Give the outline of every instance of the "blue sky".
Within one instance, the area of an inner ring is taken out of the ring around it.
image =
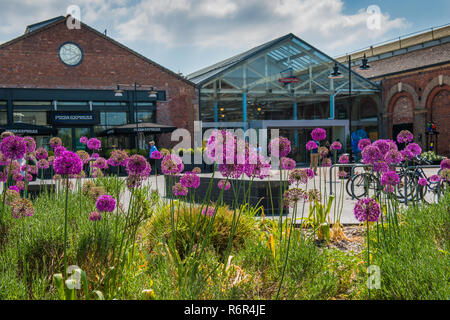
[[[292,32],[312,45],[332,56],[342,54],[409,33],[449,23],[450,0],[383,0],[379,1],[357,0],[66,0],[41,0],[37,1],[25,0],[0,0],[0,44],[22,34],[28,25],[60,15],[65,15],[68,6],[74,4],[80,7],[82,21],[102,32],[107,29],[108,35],[158,63],[176,72],[187,74],[285,34]],[[375,4],[380,10],[379,28],[368,28],[367,19],[371,17],[366,8]]]

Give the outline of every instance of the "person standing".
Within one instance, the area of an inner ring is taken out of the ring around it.
[[[149,149],[150,147],[148,158],[149,158],[149,162],[153,168],[154,167],[157,165],[157,161],[156,159],[152,159],[151,156],[154,151],[158,151],[154,141],[153,140],[149,142]],[[151,171],[154,172],[154,170]]]
[[[311,149],[310,154],[310,160],[311,164],[310,165],[313,170],[315,175],[317,175],[317,169],[319,158],[318,147],[320,143],[318,142],[320,141],[313,141],[316,143],[317,147],[313,149]]]

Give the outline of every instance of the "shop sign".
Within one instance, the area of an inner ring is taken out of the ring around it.
[[[99,124],[99,116],[98,112],[51,112],[50,117],[50,122],[55,125],[94,125]]]

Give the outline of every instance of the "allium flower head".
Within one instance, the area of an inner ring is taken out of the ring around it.
[[[389,171],[389,166],[385,161],[381,161],[381,160],[373,163],[373,171],[376,172],[383,173]]]
[[[161,159],[162,157],[162,155],[160,151],[156,150],[152,152],[150,158],[153,159]]]
[[[87,144],[89,139],[85,136],[81,136],[83,137],[80,137],[79,142],[85,145]]]
[[[80,150],[76,151],[76,153],[80,158],[82,160],[83,164],[87,164],[89,162],[90,158],[89,154],[85,151],[83,150]]]
[[[428,184],[428,183],[427,179],[423,178],[420,178],[418,181],[418,185],[423,186],[429,185]]]
[[[325,167],[331,167],[332,163],[330,158],[324,158],[322,161],[322,166]]]
[[[110,157],[108,160],[108,164],[112,166],[126,166],[127,161],[128,157],[129,157],[127,152],[124,150],[116,149],[111,152]]]
[[[181,158],[178,155],[174,154],[170,154],[166,156],[162,159],[161,165],[161,169],[163,174],[168,175],[176,175],[182,172],[184,168],[184,165]]]
[[[413,135],[410,131],[406,130],[402,130],[397,136],[397,142],[400,143],[408,143],[412,141],[413,139]]]
[[[91,150],[99,150],[101,147],[101,141],[96,138],[90,138],[87,142],[87,147]]]
[[[370,222],[377,221],[381,213],[379,204],[373,199],[371,198],[363,198],[359,200],[358,200],[354,208],[354,215],[357,220],[361,222],[369,221]]]
[[[411,160],[415,157],[414,156],[409,150],[403,149],[405,150],[401,150],[400,152],[402,155],[404,160]]]
[[[293,159],[285,157],[282,157],[281,160],[281,168],[285,170],[291,170],[295,168],[296,167],[296,163]]]
[[[371,143],[370,139],[366,138],[364,139],[359,140],[358,145],[358,147],[361,151],[365,149],[364,148],[370,145],[371,145]]]
[[[394,186],[399,184],[400,180],[399,176],[398,175],[395,171],[388,171],[384,173],[383,172],[381,179],[381,185],[386,186],[384,185],[389,185]]]
[[[54,137],[49,140],[49,142],[50,146],[54,149],[55,147],[63,145],[62,144],[62,140],[58,137]]]
[[[37,149],[36,148],[35,156],[37,160],[47,159],[46,158],[48,157],[48,153],[46,149],[41,147]]]
[[[446,169],[450,169],[450,159],[446,158],[442,160],[440,164],[440,168],[443,170]]]
[[[382,155],[385,155],[390,149],[390,144],[386,141],[388,140],[381,139],[374,141],[372,145],[377,147],[380,151]]]
[[[372,145],[364,148],[361,153],[363,161],[363,163],[368,164],[372,164],[381,159],[382,155],[381,151],[378,148],[378,147]]]
[[[315,141],[311,140],[307,142],[306,145],[306,149],[309,151],[315,149],[319,148],[318,147],[317,143]]]
[[[341,164],[347,164],[349,163],[349,159],[348,155],[343,155],[339,157],[338,162]]]
[[[89,219],[92,221],[98,221],[102,219],[101,213],[98,212],[98,211],[94,211],[89,214]]]
[[[440,177],[439,176],[435,174],[435,175],[430,176],[429,179],[430,182],[434,182],[435,183],[440,181]]]
[[[24,157],[27,150],[27,145],[25,141],[22,137],[16,136],[8,136],[2,140],[0,144],[0,150],[4,156],[5,158],[15,160],[20,159]]]
[[[411,143],[406,146],[406,150],[410,152],[414,157],[417,156],[419,156],[422,152],[422,150],[420,146],[416,143]]]
[[[300,201],[304,201],[308,199],[308,193],[303,190],[299,188],[293,188],[285,191],[283,195],[283,199],[282,202],[285,207],[294,207],[295,204]]]
[[[390,165],[402,163],[401,162],[404,160],[401,152],[397,150],[391,149],[385,154],[384,159],[386,162],[386,163]]]
[[[439,174],[440,179],[448,183],[449,181],[450,183],[450,169],[446,168],[444,169],[442,169]]]
[[[181,178],[180,179],[180,184],[185,187],[188,188],[192,188],[197,189],[200,185],[200,177],[196,174],[193,172],[185,172]]]
[[[321,141],[325,139],[326,137],[326,130],[322,128],[316,128],[311,132],[311,136],[313,140]]]
[[[142,156],[136,154],[128,158],[126,170],[129,175],[140,175],[146,172],[147,169],[149,165],[145,158]]]
[[[308,174],[308,173],[307,169],[302,169],[298,168],[293,170],[292,170],[289,175],[289,184],[294,184],[298,186],[300,184],[306,184],[311,177]]]
[[[13,217],[17,219],[22,218],[29,216],[33,216],[34,212],[34,209],[31,201],[27,199],[19,198],[19,199],[12,203],[11,206],[11,212]]]
[[[96,159],[92,165],[92,167],[102,169],[104,169],[108,167],[107,164],[106,159],[102,157],[100,157]]]
[[[27,148],[27,153],[33,153],[35,151],[36,147],[36,143],[34,139],[35,138],[29,137],[31,136],[27,136],[23,138],[25,140]]]
[[[338,141],[336,141],[332,143],[330,147],[333,150],[341,150],[342,148],[342,144]]]
[[[201,173],[201,169],[198,167],[194,167],[192,170],[192,172],[197,173],[195,174],[200,174]]]
[[[56,146],[54,149],[54,153],[55,157],[61,156],[60,155],[64,152],[68,150],[64,147],[65,146],[60,145],[61,146]]]
[[[96,207],[98,211],[103,212],[113,212],[116,206],[116,201],[112,196],[108,195],[103,195],[99,196],[96,202]]]
[[[61,155],[55,158],[53,165],[54,169],[57,174],[64,175],[74,175],[79,174],[82,169],[83,169],[83,165],[81,160],[77,154],[71,151],[64,151]]]
[[[97,160],[95,159],[99,158],[99,154],[97,153],[92,153],[90,156],[90,160]]]
[[[223,179],[218,182],[218,188],[221,189],[225,190],[225,191],[229,190],[231,186],[230,182],[224,179]]]
[[[175,196],[186,196],[188,192],[188,188],[184,186],[180,183],[173,184],[172,191]]]
[[[270,154],[278,158],[285,157],[290,153],[291,149],[291,144],[289,140],[287,138],[283,137],[277,137],[279,138],[272,139],[270,142],[268,147]]]

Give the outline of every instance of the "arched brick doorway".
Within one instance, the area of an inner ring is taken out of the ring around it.
[[[402,93],[393,97],[391,106],[392,110],[392,138],[395,139],[398,133],[402,130],[408,130],[413,132],[414,112],[413,101],[410,96],[406,93]]]
[[[429,113],[428,120],[432,120],[436,125],[437,130],[439,133],[437,143],[437,153],[446,156],[450,156],[450,90],[449,86],[446,85],[442,87],[437,87],[431,91],[429,97],[427,101],[427,106]]]

